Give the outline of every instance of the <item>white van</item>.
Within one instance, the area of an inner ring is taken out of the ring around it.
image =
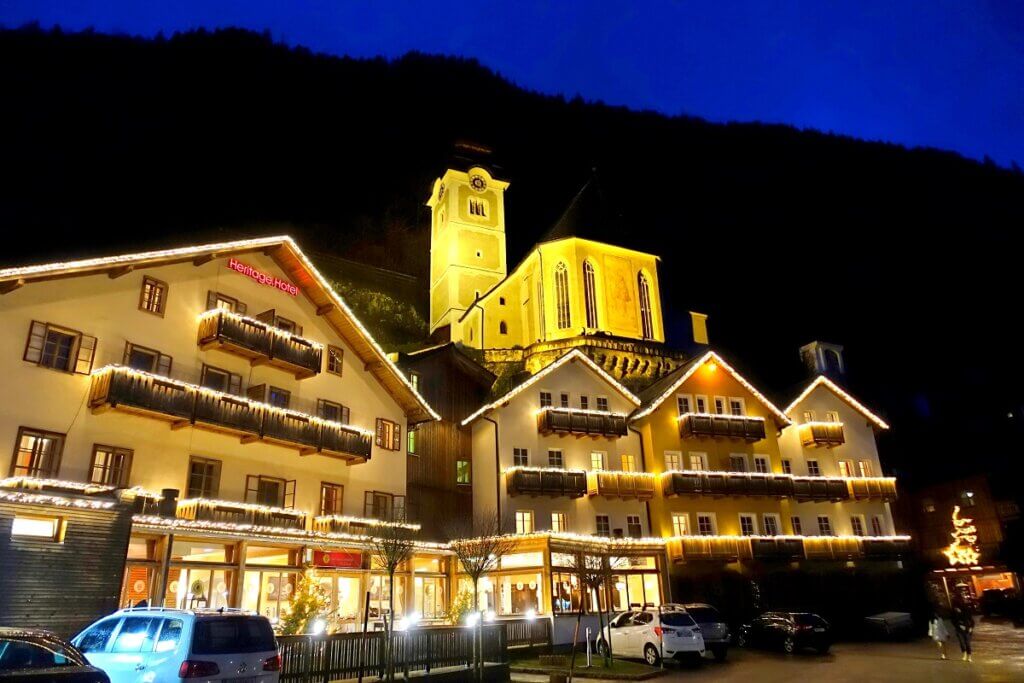
[[[187,610],[160,608],[131,608],[119,611],[94,623],[77,635],[72,641],[92,665],[104,671],[113,683],[140,683],[205,679],[227,680],[236,683],[278,683],[282,663],[271,626],[265,617],[241,610]]]

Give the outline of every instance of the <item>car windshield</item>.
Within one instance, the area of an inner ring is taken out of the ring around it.
[[[695,626],[696,623],[690,614],[682,612],[670,612],[662,614],[661,619],[662,624],[669,626],[683,627],[688,626]]]
[[[798,613],[793,615],[796,624],[806,626],[827,626],[826,622],[820,617],[816,615],[807,613]]]
[[[196,621],[195,634],[192,651],[197,655],[211,655],[276,651],[276,643],[270,623],[266,619],[253,617],[230,617],[226,618],[203,618]]]
[[[687,612],[699,623],[707,623],[720,622],[721,620],[720,616],[715,609],[708,607],[695,607],[691,608],[688,608]]]
[[[23,669],[35,669],[77,665],[76,658],[58,643],[46,640],[39,641],[16,638],[0,638],[0,672]]]

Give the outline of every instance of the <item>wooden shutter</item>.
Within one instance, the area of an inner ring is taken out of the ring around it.
[[[170,377],[172,365],[172,357],[165,354],[160,353],[158,357],[156,372],[158,374],[166,377]]]
[[[217,306],[216,299],[217,301],[217,293],[211,290],[207,292],[208,294],[206,306],[206,310],[214,310]]]
[[[247,307],[245,303],[236,300],[235,303],[236,310],[234,311],[240,315],[246,315]]]
[[[97,338],[92,336],[83,334],[79,336],[79,342],[77,352],[77,357],[74,366],[74,372],[78,374],[89,374],[92,370],[97,342]]]
[[[260,477],[256,475],[247,475],[246,480],[246,491],[245,502],[258,502],[259,488],[259,483]]]
[[[266,399],[266,384],[260,384],[258,385],[253,385],[248,388],[245,395],[250,399],[255,401],[264,402]]]
[[[364,509],[363,516],[367,518],[373,518],[374,496],[374,492],[370,491],[366,491],[364,494]]]
[[[41,359],[43,349],[45,342],[48,326],[44,323],[36,321],[32,321],[30,328],[23,359],[30,362],[39,363]]]
[[[228,392],[234,395],[241,395],[241,388],[242,380],[241,375],[233,373],[229,373],[229,383]]]
[[[290,509],[293,509],[295,505],[295,500],[296,480],[285,480],[283,503],[283,507]]]
[[[275,323],[276,317],[276,313],[275,309],[270,309],[255,316],[255,319],[259,321],[267,324],[273,326]]]
[[[392,445],[391,448],[393,450],[401,450],[402,445],[401,438],[401,426],[397,423],[392,423],[393,425]]]
[[[376,423],[376,435],[375,442],[378,447],[386,448],[384,431],[385,429],[385,421],[381,418],[377,418]]]

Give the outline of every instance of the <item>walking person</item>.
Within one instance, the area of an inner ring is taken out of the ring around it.
[[[940,654],[940,658],[943,660],[947,659],[946,649],[949,642],[953,636],[954,627],[946,611],[937,608],[929,624],[928,636],[937,644]]]
[[[952,617],[954,628],[962,653],[962,659],[967,662],[972,662],[972,654],[971,641],[975,623],[969,604],[964,599],[958,599],[954,601]]]

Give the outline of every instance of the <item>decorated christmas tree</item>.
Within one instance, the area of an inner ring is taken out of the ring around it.
[[[942,551],[952,565],[963,565],[972,566],[978,563],[980,554],[976,546],[977,538],[977,529],[970,518],[960,517],[960,506],[955,506],[952,515],[953,530],[951,534],[953,541],[946,549]]]
[[[315,621],[324,617],[330,602],[327,592],[321,584],[314,572],[309,572],[299,580],[296,592],[292,599],[290,611],[284,617],[281,623],[281,632],[286,635],[309,633],[313,631]]]

